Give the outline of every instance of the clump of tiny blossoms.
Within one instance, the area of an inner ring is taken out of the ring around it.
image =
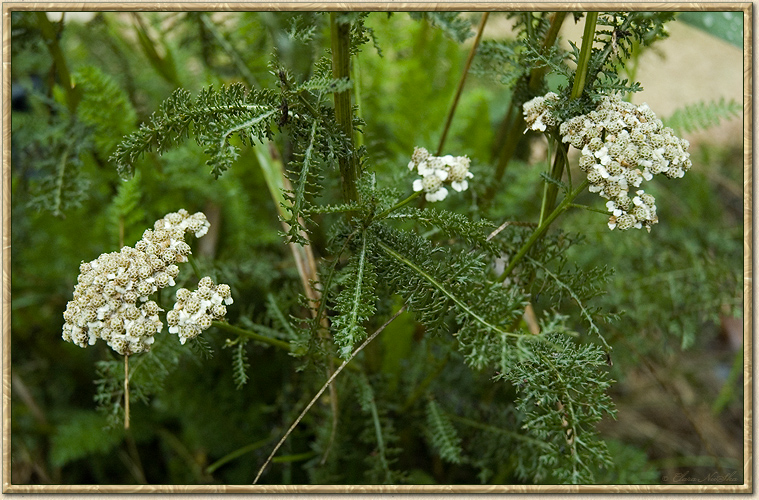
[[[468,179],[474,176],[469,170],[471,160],[466,156],[455,157],[451,155],[439,156],[433,156],[424,148],[415,148],[408,166],[410,170],[415,171],[423,177],[416,179],[413,184],[413,190],[417,192],[424,191],[426,200],[431,202],[440,201],[446,198],[448,191],[443,184],[450,184],[452,188],[458,192],[468,189]]]
[[[82,262],[73,295],[73,300],[69,301],[64,314],[63,339],[82,347],[95,344],[98,339],[102,339],[115,351],[123,355],[146,352],[154,342],[154,335],[162,330],[163,324],[157,315],[162,309],[148,297],[160,289],[174,285],[180,269],[176,264],[186,262],[191,247],[184,241],[185,233],[191,233],[198,237],[205,235],[210,225],[203,213],[190,214],[183,209],[155,221],[154,229],[148,229],[134,247],[125,246],[120,251],[103,254],[92,262]]]
[[[214,319],[218,320],[224,317],[226,313],[226,306],[233,303],[230,287],[226,284],[215,285],[211,277],[204,277],[199,282],[198,290],[192,291],[181,287],[176,294],[177,300],[172,310],[167,313],[167,322],[169,326],[169,332],[177,334],[180,340],[181,344],[185,344],[188,339],[192,339],[211,326]]]
[[[670,178],[681,178],[692,166],[688,151],[689,141],[676,137],[672,129],[664,126],[647,104],[637,105],[624,101],[617,95],[605,97],[596,109],[587,114],[574,117],[560,125],[559,130],[563,141],[582,151],[579,166],[586,174],[590,185],[589,190],[609,200],[605,205],[612,214],[608,223],[610,229],[650,228],[658,222],[654,197],[638,188],[632,195],[629,190],[641,187],[642,182],[651,180],[654,175],[662,174]],[[544,131],[546,124],[555,125],[550,106],[559,99],[546,95],[524,104],[525,118],[529,128]]]

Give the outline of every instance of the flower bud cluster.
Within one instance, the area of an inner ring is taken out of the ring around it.
[[[560,125],[559,130],[563,141],[582,151],[579,166],[586,174],[590,185],[589,190],[609,200],[607,207],[612,214],[608,224],[611,229],[645,228],[650,231],[651,226],[658,222],[654,197],[639,189],[643,181],[648,181],[659,173],[671,178],[681,178],[692,166],[688,151],[689,144],[687,140],[676,137],[672,129],[664,126],[647,104],[637,105],[624,101],[617,95],[605,97],[596,109],[587,114],[574,117]],[[551,112],[551,105],[559,100],[557,94],[550,93],[525,103],[524,112],[529,128],[542,131],[557,123]],[[628,193],[634,187],[637,194],[631,197]]]
[[[185,288],[180,288],[176,294],[177,300],[172,310],[167,313],[167,322],[169,326],[169,332],[178,334],[181,344],[185,344],[188,339],[192,339],[211,326],[213,320],[222,319],[226,313],[226,306],[233,303],[230,286],[226,284],[215,285],[211,277],[205,277],[200,280],[198,289],[192,292]]]
[[[184,239],[186,231],[202,237],[210,226],[203,213],[190,214],[184,209],[176,213],[169,214],[155,223],[154,230],[146,230],[141,240],[133,247],[123,247],[120,251],[103,254],[93,261],[82,263],[73,296],[64,313],[63,339],[82,347],[95,344],[97,339],[102,339],[119,354],[126,355],[148,351],[154,340],[154,335],[162,330],[163,325],[158,316],[161,309],[148,297],[159,289],[174,285],[179,269],[176,263],[186,262],[191,249]]]
[[[558,123],[551,111],[551,106],[555,103],[559,101],[559,97],[555,92],[550,92],[543,96],[538,96],[527,102],[523,106],[523,112],[528,129],[544,132],[548,126],[554,126]]]
[[[458,192],[468,189],[468,179],[474,176],[469,170],[471,160],[465,156],[455,157],[451,155],[439,156],[433,156],[424,148],[416,148],[414,152],[408,165],[409,169],[418,173],[423,178],[414,180],[413,187],[414,191],[424,191],[426,200],[431,202],[444,200],[449,191],[442,184],[447,183]]]

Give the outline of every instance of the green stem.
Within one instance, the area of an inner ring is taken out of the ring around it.
[[[543,54],[546,54],[548,51],[555,43],[567,13],[568,12],[563,11],[554,13],[543,45]],[[537,93],[544,78],[545,74],[548,69],[547,65],[534,67],[530,74],[529,86],[531,93]]]
[[[246,337],[287,351],[291,351],[291,347],[289,343],[276,339],[258,334],[248,330],[223,322],[217,321],[213,321],[212,326],[214,326],[221,330],[224,330],[237,335]]]
[[[497,280],[502,282],[511,272],[514,268],[524,257],[529,250],[547,230],[551,223],[562,213],[569,208],[571,202],[590,184],[586,179],[579,187],[567,195],[562,202],[545,220],[535,231],[514,257],[510,261],[509,265]]]
[[[235,66],[246,82],[252,88],[256,88],[260,87],[256,78],[251,72],[242,58],[240,54],[226,39],[218,30],[207,14],[201,12],[200,19],[203,25],[211,34],[224,51],[230,58]]]
[[[575,99],[581,96],[584,89],[587,77],[587,72],[595,36],[595,32],[598,16],[598,12],[587,12],[580,54],[572,90],[570,98]]]
[[[396,210],[401,208],[409,203],[421,195],[424,192],[422,191],[415,192],[405,199],[377,215],[373,220],[381,220],[388,216],[391,213]]]
[[[571,208],[577,208],[584,209],[588,211],[595,212],[606,215],[607,216],[609,215],[608,211],[605,211],[598,209],[593,208],[586,205],[577,204],[573,203],[570,203],[569,206]]]
[[[588,77],[588,69],[594,41],[595,37],[595,32],[598,16],[598,12],[588,12],[586,18],[580,53],[570,98],[575,99],[579,98],[582,94]],[[555,180],[560,181],[567,163],[567,154],[569,145],[562,143],[560,139],[556,138],[558,149],[550,176]],[[543,198],[541,206],[540,222],[543,223],[543,218],[548,211],[552,209],[555,203],[558,192],[557,186],[552,184],[546,184]]]
[[[350,149],[338,159],[342,180],[343,197],[346,202],[358,201],[358,193],[356,183],[358,176],[357,164],[353,148],[353,128],[350,90],[334,93],[335,113],[336,121],[350,142]],[[337,13],[333,12],[330,14],[331,30],[332,61],[333,79],[350,78],[350,24],[337,22]]]
[[[269,438],[263,439],[247,445],[236,450],[226,455],[206,468],[206,473],[210,474],[223,465],[245,454],[260,448],[272,440],[270,436]]]
[[[503,145],[498,156],[498,161],[493,183],[487,190],[483,199],[490,201],[495,194],[495,186],[501,179],[523,136],[526,126],[520,104],[513,100],[509,107],[501,129],[503,131],[508,131],[506,136],[503,132],[499,132],[499,137],[505,135],[505,139],[501,141]],[[544,55],[555,44],[567,12],[557,12],[552,17],[550,26],[543,44],[543,51]],[[531,70],[528,83],[529,88],[533,93],[537,93],[542,83],[547,70],[547,66],[538,66]]]
[[[463,72],[461,76],[455,96],[446,120],[437,151],[436,156],[441,156],[446,138],[461,95],[474,57],[484,30],[485,25],[489,16],[489,12],[485,12],[482,16],[474,42],[467,58]]]
[[[557,140],[558,148],[554,159],[554,163],[550,173],[551,178],[560,181],[564,171],[569,144],[564,144]],[[540,223],[542,223],[546,213],[554,207],[559,187],[551,183],[545,183],[544,194],[541,206]]]
[[[521,338],[523,335],[514,333],[508,332],[491,323],[477,313],[440,283],[433,277],[421,268],[400,254],[381,241],[377,244],[390,256],[409,267],[439,290],[464,312],[483,326],[488,330],[507,336]]]
[[[52,58],[58,82],[64,90],[66,103],[69,110],[73,113],[76,109],[81,98],[81,94],[77,88],[72,83],[67,63],[64,55],[58,42],[59,34],[55,29],[52,23],[47,17],[46,12],[36,12],[37,23],[43,37],[46,46]]]
[[[350,362],[357,354],[361,351],[407,308],[404,306],[382,325],[357,348],[333,373],[296,419],[284,435],[277,444],[265,462],[260,468],[252,484],[257,483],[261,475],[279,449],[297,425],[339,374]]]

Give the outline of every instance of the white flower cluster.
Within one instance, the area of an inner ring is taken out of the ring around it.
[[[175,213],[171,213],[156,222],[153,230],[148,229],[134,247],[123,247],[120,251],[100,255],[96,260],[80,264],[80,273],[74,291],[73,300],[69,301],[64,314],[63,339],[82,347],[94,344],[99,337],[119,354],[126,355],[148,351],[154,340],[154,335],[162,330],[163,325],[158,316],[160,309],[154,301],[148,300],[149,296],[161,288],[174,285],[179,269],[176,263],[186,262],[191,247],[184,241],[185,232],[192,232],[197,238],[207,232],[209,224],[203,212],[190,215],[185,209]]]
[[[433,156],[424,148],[416,147],[408,166],[411,171],[415,170],[423,178],[414,180],[413,187],[414,191],[424,191],[426,200],[431,202],[440,201],[446,198],[448,191],[442,184],[449,183],[453,189],[459,192],[468,189],[468,179],[474,176],[469,170],[471,160],[465,156],[455,157],[451,155],[439,156]]]
[[[547,126],[554,126],[558,123],[551,111],[551,105],[559,101],[559,97],[555,92],[550,92],[543,96],[538,96],[527,102],[523,106],[523,112],[528,129],[544,132]]]
[[[647,104],[637,105],[623,101],[618,95],[605,97],[595,110],[585,115],[576,116],[560,125],[559,130],[563,141],[582,151],[579,166],[586,173],[590,185],[589,190],[609,200],[606,205],[611,214],[608,225],[612,229],[646,228],[649,232],[652,225],[658,222],[654,197],[639,188],[631,198],[628,194],[630,189],[639,187],[644,180],[649,181],[657,174],[663,174],[670,178],[680,178],[692,167],[688,151],[689,144],[687,140],[676,137],[672,129],[664,126]],[[544,131],[546,127],[556,125],[556,118],[551,115],[551,104],[558,101],[558,95],[550,93],[545,96],[533,99],[524,105],[525,118],[530,129]]]
[[[226,284],[215,285],[211,277],[205,277],[200,280],[198,289],[192,292],[185,288],[181,288],[176,292],[177,301],[172,310],[167,313],[167,321],[170,333],[178,334],[181,344],[185,344],[186,340],[195,338],[203,331],[210,327],[214,319],[218,320],[224,317],[226,313],[226,306],[233,303],[230,287]]]

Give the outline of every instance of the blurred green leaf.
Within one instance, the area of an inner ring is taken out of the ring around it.
[[[678,20],[680,20],[740,48],[743,48],[743,12],[700,12],[692,11],[679,14]]]

